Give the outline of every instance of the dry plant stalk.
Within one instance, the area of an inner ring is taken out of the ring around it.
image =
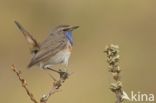
[[[33,103],[38,103],[38,102],[34,97],[32,93],[30,91],[27,86],[27,83],[25,79],[23,77],[22,79],[21,72],[22,71],[17,70],[15,66],[16,65],[12,65],[11,67],[14,72],[15,72],[18,77],[18,78],[20,81],[22,85],[22,86],[26,91],[28,96],[30,97],[31,101],[35,102]]]
[[[108,67],[110,73],[111,71],[114,80],[113,84],[112,82],[110,88],[112,92],[114,92],[116,96],[116,102],[114,103],[121,103],[125,100],[130,100],[127,94],[123,89],[122,83],[120,79],[121,78],[120,75],[121,70],[119,64],[120,57],[119,54],[119,47],[120,46],[116,45],[110,44],[112,45],[106,46],[105,51],[105,52],[107,56],[107,62],[109,66]]]
[[[18,78],[21,83],[23,88],[24,88],[27,93],[27,94],[30,98],[32,102],[37,103],[47,103],[48,100],[50,96],[56,93],[56,91],[57,93],[59,89],[67,78],[68,78],[70,74],[68,72],[60,70],[56,72],[60,75],[60,76],[59,80],[57,80],[53,77],[54,82],[53,82],[51,90],[49,91],[47,95],[43,95],[38,102],[34,97],[34,96],[28,88],[28,85],[25,79],[23,77],[22,79],[21,72],[22,71],[17,70],[16,66],[14,65],[11,66],[11,67],[13,71],[14,72],[15,72]]]

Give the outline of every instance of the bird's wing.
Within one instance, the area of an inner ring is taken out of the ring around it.
[[[38,62],[43,61],[48,59],[52,56],[53,56],[58,53],[58,52],[66,47],[67,41],[67,40],[64,33],[62,32],[54,32],[56,33],[51,33],[45,41],[42,41],[44,42],[40,44],[40,50],[33,56],[31,61],[29,65],[27,66],[29,67],[33,66],[35,64],[40,63]]]

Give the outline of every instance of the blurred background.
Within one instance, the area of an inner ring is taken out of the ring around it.
[[[29,47],[22,34],[17,28],[14,23],[14,20],[19,21],[27,30],[31,32],[38,41],[44,40],[52,28],[60,24],[80,25],[80,28],[74,31],[74,46],[72,55],[70,59],[68,69],[74,73],[64,84],[61,89],[61,92],[57,93],[50,98],[48,103],[107,103],[113,103],[115,99],[114,94],[109,89],[112,78],[111,74],[108,72],[106,60],[106,55],[103,53],[105,46],[112,43],[120,45],[120,54],[121,58],[120,65],[122,69],[122,79],[124,88],[130,96],[131,91],[145,93],[151,93],[156,94],[156,65],[155,61],[156,55],[156,4],[156,0],[0,0],[0,73],[0,101],[7,103],[27,103],[31,102],[25,91],[21,86],[20,82],[10,68],[12,64],[16,65],[18,69],[22,71],[22,75],[27,81],[31,90],[38,100],[43,94],[47,93],[53,81],[46,72],[53,74],[51,71],[44,71],[36,67],[28,70],[27,65],[30,59],[30,54]]]

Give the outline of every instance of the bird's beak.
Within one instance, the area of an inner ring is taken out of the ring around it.
[[[71,29],[73,30],[79,28],[79,26],[72,26]]]

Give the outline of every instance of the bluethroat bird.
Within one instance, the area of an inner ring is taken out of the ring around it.
[[[19,22],[15,21],[15,23],[19,29],[24,35],[28,43],[32,45],[32,51],[31,49],[32,56],[31,60],[28,66],[28,68],[29,68],[35,65],[39,65],[41,67],[39,68],[54,70],[51,67],[54,65],[61,64],[68,65],[68,61],[70,57],[72,49],[73,44],[73,40],[72,31],[78,28],[79,26],[64,25],[60,25],[55,28],[54,29],[43,42],[39,44],[33,37]]]

